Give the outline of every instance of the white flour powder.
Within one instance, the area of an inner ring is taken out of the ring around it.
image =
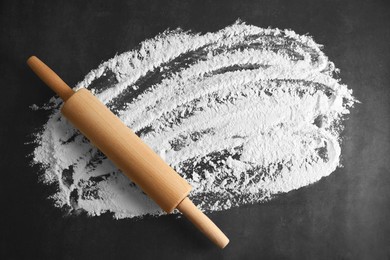
[[[244,204],[262,202],[277,194],[291,191],[315,182],[331,173],[338,167],[340,154],[339,134],[342,116],[347,114],[354,101],[350,90],[337,79],[335,68],[311,37],[298,35],[291,30],[263,29],[238,22],[215,33],[200,35],[178,30],[165,32],[142,43],[139,49],[116,56],[89,73],[77,88],[85,87],[91,90],[151,147],[194,187],[190,196],[203,211],[223,210]],[[53,112],[43,130],[37,134],[37,146],[34,152],[34,162],[42,166],[44,184],[58,184],[58,190],[52,197],[56,206],[84,210],[92,216],[111,211],[117,219],[148,214],[162,214],[161,210],[129,180],[116,169],[111,162],[94,147],[59,114],[60,99],[53,99],[49,105]]]

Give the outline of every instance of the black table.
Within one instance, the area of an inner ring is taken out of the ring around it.
[[[390,259],[390,173],[389,168],[390,138],[390,4],[385,1],[204,1],[63,1],[3,0],[0,4],[1,55],[0,66],[1,102],[1,207],[1,259],[231,259]],[[261,27],[290,28],[300,34],[311,33],[316,41],[325,45],[325,52],[341,71],[341,77],[361,102],[353,109],[343,134],[343,167],[315,184],[281,196],[270,202],[258,205],[249,205],[209,215],[230,236],[231,244],[222,252],[200,234],[186,220],[170,216],[156,218],[113,220],[110,214],[94,217],[68,215],[63,210],[53,207],[47,197],[56,189],[38,183],[38,168],[29,166],[30,159],[27,155],[33,151],[33,144],[24,144],[32,139],[30,134],[45,123],[48,115],[43,112],[30,111],[29,104],[44,104],[53,93],[39,81],[24,64],[28,56],[34,54],[46,61],[71,85],[81,80],[86,73],[114,55],[135,48],[144,39],[153,37],[166,29],[179,27],[198,32],[216,31],[234,22],[238,18]]]

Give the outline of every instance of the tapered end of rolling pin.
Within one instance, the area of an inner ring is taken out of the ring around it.
[[[229,243],[229,239],[226,236],[210,219],[193,204],[191,200],[187,196],[176,208],[187,218],[205,235],[214,243],[220,248],[224,248]]]
[[[37,76],[57,94],[65,101],[69,98],[74,94],[74,92],[58,75],[39,59],[35,56],[31,56],[27,61],[28,66],[34,71]]]

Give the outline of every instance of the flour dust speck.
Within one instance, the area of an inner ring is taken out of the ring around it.
[[[74,89],[88,88],[117,115],[156,152],[192,185],[191,199],[205,212],[224,210],[244,204],[263,202],[275,196],[313,183],[330,174],[339,166],[341,153],[339,133],[343,119],[355,102],[351,90],[341,83],[334,65],[310,36],[299,35],[290,30],[265,29],[238,22],[215,33],[197,34],[180,30],[166,31],[151,39],[144,41],[139,48],[116,56],[89,73]],[[159,215],[164,213],[142,191],[116,169],[114,165],[82,136],[59,112],[61,100],[54,98],[44,107],[53,111],[42,131],[36,132],[36,144],[32,161],[42,167],[42,179],[45,184],[56,184],[59,190],[51,196],[56,206],[86,211],[89,215],[98,215],[110,211],[116,219],[148,215]]]

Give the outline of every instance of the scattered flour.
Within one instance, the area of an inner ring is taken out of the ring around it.
[[[264,29],[238,22],[217,32],[200,35],[180,30],[168,31],[142,43],[139,49],[118,55],[91,71],[76,88],[88,88],[194,187],[190,197],[203,211],[218,211],[245,204],[265,201],[277,194],[291,191],[315,182],[333,172],[339,165],[340,152],[339,133],[343,115],[347,114],[355,101],[350,90],[336,78],[337,70],[324,54],[311,37],[298,35],[290,30]],[[36,146],[33,156],[34,163],[42,165],[43,183],[59,185],[57,192],[51,196],[56,206],[85,211],[91,215],[99,215],[105,212],[112,212],[116,218],[163,214],[161,210],[129,180],[116,169],[110,161],[95,148],[59,114],[60,99],[52,99],[50,103],[52,113],[42,131],[37,133]]]

